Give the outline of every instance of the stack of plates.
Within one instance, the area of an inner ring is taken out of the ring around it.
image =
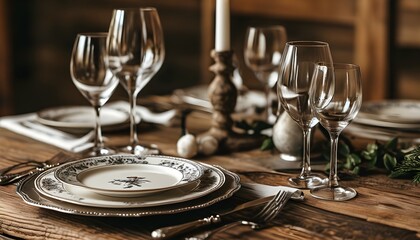
[[[410,100],[384,100],[386,101],[368,102],[363,104],[359,113],[351,125],[348,127],[347,132],[362,137],[371,138],[381,140],[387,140],[394,137],[398,137],[405,141],[412,142],[420,142],[420,101]]]
[[[112,156],[93,157],[70,162],[35,175],[20,182],[17,192],[26,203],[43,208],[80,215],[99,216],[119,216],[124,217],[145,216],[176,213],[206,207],[229,197],[240,188],[239,177],[235,174],[222,168],[181,158],[152,155],[142,157],[130,155],[110,155]]]

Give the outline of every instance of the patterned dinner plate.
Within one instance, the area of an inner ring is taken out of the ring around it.
[[[200,179],[203,174],[203,168],[199,163],[185,159],[166,156],[150,155],[146,156],[124,155],[111,155],[84,159],[68,163],[57,168],[55,172],[55,177],[66,185],[73,186],[82,187],[99,194],[116,197],[133,197],[146,195],[194,184]]]
[[[113,197],[95,193],[87,188],[74,185],[67,185],[58,180],[55,173],[57,169],[50,169],[40,174],[35,180],[35,187],[39,193],[45,196],[66,202],[87,206],[109,208],[128,208],[149,207],[170,204],[187,201],[206,195],[220,188],[225,183],[225,176],[222,171],[214,167],[209,166],[203,171],[205,172],[200,180],[192,184],[166,191],[153,194],[145,195],[138,197]]]

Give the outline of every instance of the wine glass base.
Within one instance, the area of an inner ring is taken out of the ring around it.
[[[116,151],[110,148],[102,147],[100,148],[93,148],[88,150],[83,153],[83,155],[91,157],[98,156],[102,156],[114,154],[116,153]]]
[[[294,155],[282,153],[279,154],[280,160],[284,161],[293,162],[297,161],[301,161],[302,159],[300,155]]]
[[[153,145],[147,147],[145,146],[140,145],[136,144],[138,145],[133,145],[125,146],[121,148],[119,148],[119,151],[125,153],[130,153],[136,155],[156,155],[161,153],[157,146]]]
[[[337,201],[343,201],[348,200],[354,198],[357,194],[357,192],[352,188],[339,186],[333,187],[323,186],[325,187],[314,188],[310,190],[311,195],[316,198],[324,200]]]
[[[304,176],[299,176],[287,179],[290,186],[301,189],[310,189],[318,187],[325,185],[326,182],[324,177],[320,175],[314,174],[310,174],[312,175]]]

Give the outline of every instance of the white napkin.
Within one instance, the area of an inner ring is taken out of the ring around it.
[[[139,116],[140,114],[141,121],[168,126],[172,124],[172,120],[174,120],[177,114],[177,110],[174,109],[159,113],[156,113],[151,111],[147,108],[142,106],[137,105],[136,107],[136,111]],[[107,104],[106,106],[111,108],[124,110],[124,111],[128,112],[130,107],[128,102],[124,101],[117,101]]]
[[[0,127],[2,127],[17,133],[34,139],[63,149],[68,151],[75,152],[80,152],[89,148],[93,146],[92,140],[94,135],[93,130],[84,136],[78,137],[68,133],[43,125],[37,121],[37,117],[36,113],[30,113],[21,115],[4,117],[0,119]]]
[[[304,198],[304,194],[300,189],[284,186],[273,186],[256,183],[241,183],[242,187],[240,191],[237,192],[237,195],[242,198],[249,199],[254,199],[259,198],[276,195],[278,191],[283,190],[288,192],[291,193],[291,198],[295,200],[303,200]]]
[[[5,128],[11,131],[60,148],[72,152],[81,152],[93,146],[92,142],[94,135],[94,131],[92,131],[82,137],[73,135],[51,127],[42,124],[37,121],[37,113],[28,113],[28,114],[9,116],[0,118],[0,127]],[[165,125],[170,125],[177,113],[175,109],[160,113],[154,113],[142,106],[137,106],[136,109],[142,120],[146,122]],[[108,107],[118,109],[122,109],[128,111],[129,107],[128,103],[124,101],[116,101],[118,102],[113,102],[106,105]]]
[[[186,103],[191,105],[200,107],[204,110],[206,109],[211,110],[212,106],[208,97],[208,85],[199,85],[184,89],[178,89],[174,91],[173,100],[177,102]],[[250,112],[247,114],[255,114],[255,107],[264,107],[266,104],[266,100],[264,92],[253,90],[248,90],[243,94],[238,96],[235,108],[235,113],[243,113]],[[272,98],[276,98],[277,97],[273,94],[269,96]]]

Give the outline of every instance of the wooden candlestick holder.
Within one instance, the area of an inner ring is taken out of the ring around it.
[[[234,113],[238,94],[238,91],[232,80],[234,68],[233,63],[233,51],[225,51],[219,52],[212,50],[211,55],[215,62],[210,68],[211,71],[215,73],[215,77],[209,86],[208,95],[211,103],[213,107],[212,112],[212,117],[211,128],[206,132],[199,135],[198,139],[203,138],[209,135],[215,138],[218,143],[218,147],[217,152],[229,152],[254,148],[261,146],[264,137],[260,135],[253,135],[238,133],[233,130],[233,126],[234,122],[230,114]]]

